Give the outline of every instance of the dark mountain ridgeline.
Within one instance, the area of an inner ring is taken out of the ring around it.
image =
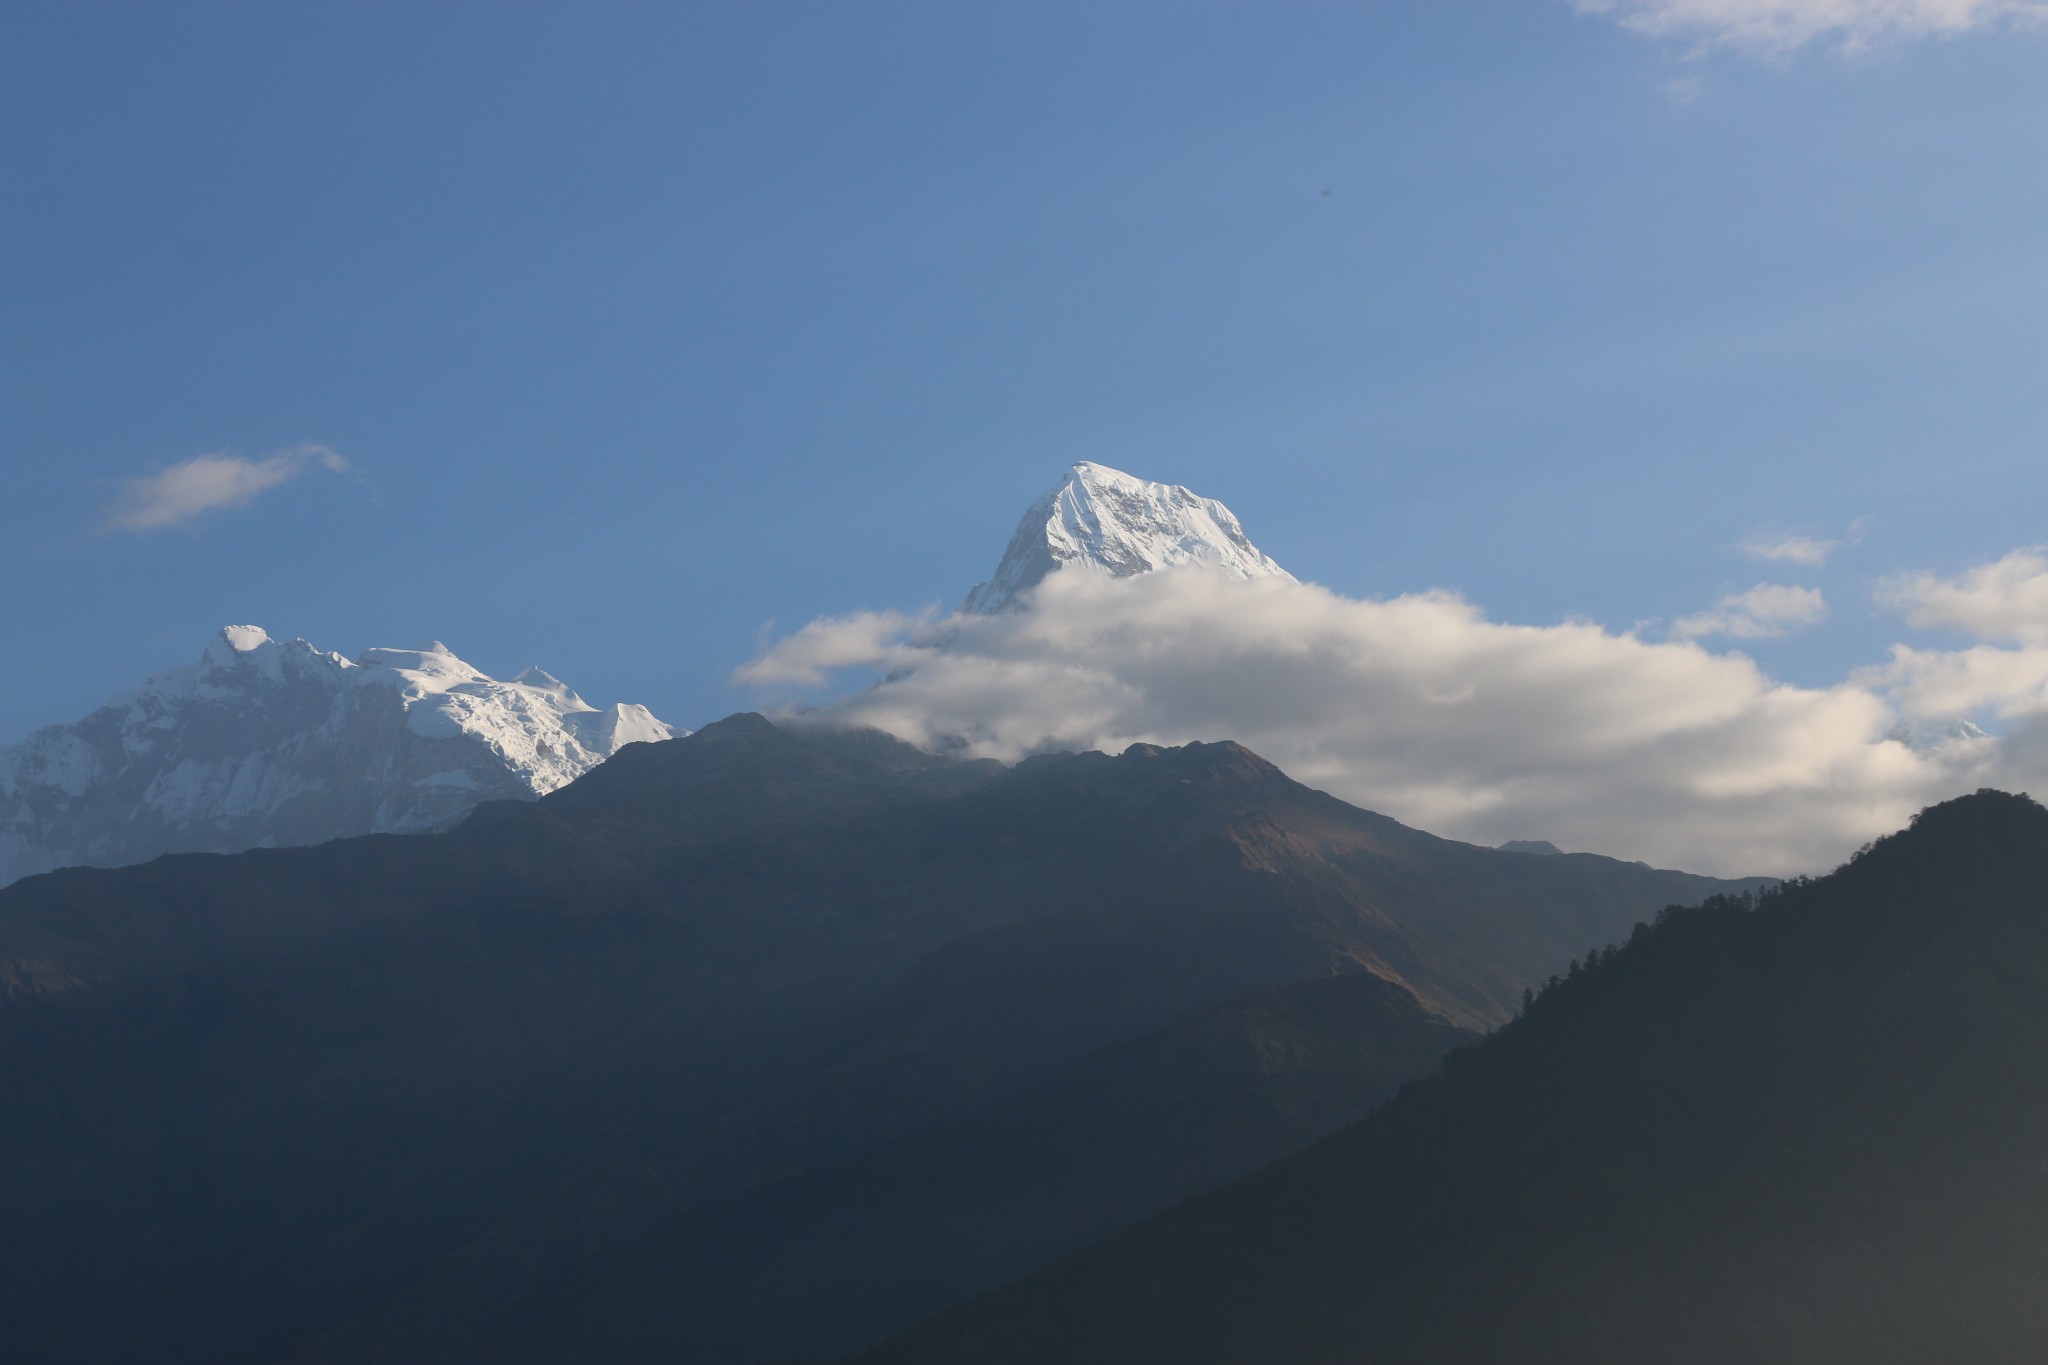
[[[690,1211],[750,1198],[957,1122],[1104,1052],[1247,993],[1350,972],[1379,977],[1440,1022],[1469,1027],[1503,1020],[1520,988],[1663,906],[1734,885],[1580,855],[1537,859],[1441,841],[1308,790],[1234,744],[1049,757],[1012,768],[945,761],[871,732],[791,730],[743,715],[667,744],[637,745],[542,801],[483,808],[456,831],[36,876],[0,894],[0,1306],[24,1358],[199,1360],[434,1359],[462,1351],[524,1295]],[[1240,1142],[1224,1127],[1176,1134],[1169,1149],[1106,1141],[1135,1170],[1183,1161],[1184,1182],[1151,1190],[1156,1204],[1264,1161],[1279,1140],[1351,1116],[1326,1095],[1295,1128],[1286,1086],[1252,1087],[1262,1138]],[[1099,1230],[1082,1217],[986,1261],[990,1277]],[[1414,1061],[1403,1023],[1352,1040],[1383,1078]]]
[[[935,1319],[861,1358],[868,1365],[1317,1363],[1376,1359],[1441,1362],[2002,1362],[2040,1359],[2048,1321],[2038,1287],[2048,1272],[2048,813],[2027,799],[1987,792],[1936,807],[1827,878],[1669,915],[1543,994],[1525,1015],[1368,1119],[1269,1169]]]

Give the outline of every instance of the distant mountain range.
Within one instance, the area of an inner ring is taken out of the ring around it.
[[[2048,810],[1993,791],[1941,805],[1820,881],[1714,880],[1517,840],[1492,850],[1438,838],[1307,788],[1232,742],[1036,756],[1010,767],[931,754],[874,731],[735,716],[685,736],[636,706],[595,709],[546,673],[488,679],[439,646],[342,657],[231,626],[191,665],[0,755],[0,876],[80,862],[0,886],[0,1314],[10,1359],[285,1365],[592,1360],[737,1365],[856,1357],[867,1365],[1331,1365],[1359,1360],[1818,1364],[2036,1360],[2048,1333],[2037,1290],[2048,1260]],[[1050,573],[1126,576],[1197,562],[1244,578],[1285,577],[1219,503],[1087,463],[1033,507],[970,612],[1022,611]]]
[[[871,731],[788,728],[740,715],[673,742],[636,744],[539,801],[488,802],[452,831],[54,872],[0,890],[0,1310],[19,1358],[247,1361],[682,1359],[711,1363],[847,1349],[1281,1155],[1364,1113],[1451,1047],[1512,1017],[1522,990],[1673,904],[1764,885],[1716,881],[1583,854],[1535,857],[1445,841],[1308,790],[1232,743],[1042,757],[1011,767],[938,758]]]
[[[369,649],[353,660],[243,624],[222,629],[195,663],[155,677],[75,723],[45,728],[0,753],[0,884],[59,866],[124,866],[168,853],[301,845],[369,833],[417,831],[443,827],[483,801],[532,798],[560,788],[630,743],[687,734],[634,704],[593,708],[555,677],[533,668],[506,683],[487,677],[437,642],[423,649]],[[1228,508],[1180,487],[1148,482],[1100,465],[1085,462],[1029,509],[992,579],[972,590],[966,611],[1017,610],[1049,572],[1071,569],[1120,577],[1199,562],[1246,577],[1289,576],[1253,546]]]
[[[115,866],[171,853],[306,844],[352,835],[437,829],[485,800],[531,798],[565,785],[627,744],[682,734],[635,704],[594,708],[552,676],[535,668],[506,683],[485,676],[438,643],[423,649],[369,649],[353,660],[246,625],[223,628],[193,664],[162,674],[72,724],[48,727],[0,753],[0,884],[63,865]]]

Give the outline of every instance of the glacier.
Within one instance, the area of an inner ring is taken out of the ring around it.
[[[567,784],[628,744],[685,735],[636,704],[594,707],[553,676],[534,667],[508,682],[487,677],[437,641],[420,649],[371,648],[352,660],[299,639],[277,641],[255,625],[232,625],[218,632],[195,663],[153,677],[73,724],[46,727],[0,753],[0,886],[29,874],[72,865],[118,866],[174,852],[216,852],[317,842],[359,834],[429,830],[451,824],[482,800],[534,798]]]

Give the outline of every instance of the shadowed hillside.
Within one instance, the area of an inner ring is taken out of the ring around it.
[[[1674,913],[1543,994],[1523,1017],[1371,1117],[1290,1160],[937,1319],[861,1359],[870,1365],[1293,1362],[1836,1362],[2021,1361],[2041,1358],[2048,1320],[2038,1289],[2048,1268],[2048,812],[2025,798],[1985,792],[1935,807],[1828,878]]]
[[[553,1287],[508,1320],[477,1358],[541,1362],[583,1355],[610,1360],[747,1360],[833,1348],[993,1286],[1053,1256],[1293,1151],[1376,1108],[1401,1083],[1429,1073],[1447,1050],[1476,1036],[1435,1019],[1400,988],[1360,972],[1290,984],[1202,1010],[1142,1039],[1104,1050],[961,1121],[926,1128],[856,1159],[697,1210]]]
[[[1505,1019],[1520,987],[1659,907],[1731,885],[1582,855],[1537,859],[1438,840],[1305,789],[1234,744],[1048,757],[1012,769],[940,759],[873,732],[786,729],[743,715],[670,743],[631,746],[582,780],[536,803],[486,807],[457,831],[32,877],[0,895],[0,1307],[28,1355],[220,1360],[434,1358],[464,1349],[522,1297],[673,1218],[816,1172],[969,1115],[1099,1053],[1251,992],[1353,972],[1377,977],[1438,1029]],[[1236,1144],[1225,1131],[1175,1131],[1167,1149],[1106,1142],[1139,1169],[1185,1163],[1186,1181],[1151,1187],[1153,1206],[1262,1161],[1291,1129],[1276,1089],[1260,1142]],[[1007,1274],[1027,1246],[1051,1252],[1099,1229],[1085,1219],[989,1262]],[[1393,1037],[1353,1043],[1425,1065]]]

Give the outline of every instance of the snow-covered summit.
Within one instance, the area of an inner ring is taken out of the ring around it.
[[[963,610],[986,615],[1020,607],[1019,596],[1056,570],[1080,568],[1120,578],[1187,564],[1204,564],[1244,579],[1293,577],[1253,546],[1229,508],[1180,486],[1147,481],[1099,464],[1076,463],[1067,478],[1027,510],[993,577],[970,592]]]
[[[1915,717],[1898,721],[1881,736],[1881,740],[1896,742],[1916,751],[1929,752],[1956,743],[1969,743],[1990,738],[1986,731],[1968,719],[1959,717]]]
[[[628,743],[681,734],[636,704],[594,707],[553,676],[532,668],[508,683],[488,677],[438,642],[419,649],[369,648],[354,661],[297,639],[281,642],[254,625],[221,629],[192,664],[153,677],[74,724],[48,727],[0,753],[0,884],[59,865],[122,865],[166,853],[301,844],[364,833],[421,830],[448,824],[482,800],[531,798],[567,784]]]

